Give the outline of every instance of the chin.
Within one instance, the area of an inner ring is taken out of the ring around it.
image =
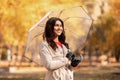
[[[56,36],[60,36],[62,33],[55,33]]]

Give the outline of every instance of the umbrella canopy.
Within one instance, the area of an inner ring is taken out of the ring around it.
[[[34,62],[38,64],[40,64],[40,57],[39,53],[40,55],[39,47],[40,49],[40,44],[43,40],[43,34],[45,26],[46,23],[49,18],[53,17],[57,17],[63,20],[64,24],[66,38],[66,42],[68,43],[71,50],[74,51],[78,49],[82,49],[84,47],[86,40],[88,34],[93,20],[92,19],[87,13],[81,6],[76,6],[78,7],[74,7],[60,10],[56,11],[51,11],[49,12],[39,21],[29,30],[28,34],[28,38],[25,51],[24,57],[25,57],[29,60]]]

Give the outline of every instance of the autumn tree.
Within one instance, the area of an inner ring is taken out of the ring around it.
[[[63,0],[49,0],[51,1],[45,0],[0,0],[0,45],[4,44],[3,43],[7,45],[8,47],[8,45],[17,46],[26,46],[26,43],[29,29],[35,24],[48,12],[52,10],[56,10],[65,8],[74,6],[78,6],[82,4],[81,3],[79,0],[74,1],[72,0],[67,1]],[[22,53],[21,51],[20,55]],[[71,4],[72,3],[74,4]]]
[[[120,40],[119,42],[120,38],[120,25],[119,27],[120,23],[119,21],[120,17],[119,14],[120,16],[119,12],[120,14],[120,1],[115,0],[117,1],[114,0],[111,0],[111,4],[110,2],[111,8],[110,13],[113,17],[115,19],[116,23],[115,26],[114,24],[112,30],[113,28],[113,32],[112,36],[113,34],[112,39],[113,52],[116,58],[116,61],[119,62],[120,60]]]

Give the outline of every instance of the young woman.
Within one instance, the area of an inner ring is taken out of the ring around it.
[[[41,44],[40,50],[40,54],[42,62],[42,63],[46,68],[49,71],[46,74],[45,80],[73,80],[73,72],[70,68],[69,65],[70,67],[71,60],[69,60],[66,56],[67,53],[69,48],[68,44],[65,42],[66,36],[65,37],[64,25],[63,21],[59,18],[53,17],[49,19],[46,23],[45,30],[43,36],[43,40],[44,40]]]

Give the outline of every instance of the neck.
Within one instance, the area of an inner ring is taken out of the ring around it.
[[[54,40],[55,42],[59,42],[58,38],[57,36]]]

